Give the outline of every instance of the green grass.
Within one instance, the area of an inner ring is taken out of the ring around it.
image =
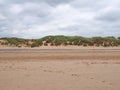
[[[6,38],[0,38],[0,40],[4,40],[4,42],[0,41],[1,46],[2,45],[6,45],[18,47],[21,45],[23,45],[27,47],[37,47],[43,45],[47,46],[48,44],[52,46],[58,46],[62,45],[66,46],[69,45],[84,46],[96,46],[100,47],[98,46],[108,47],[119,46],[120,44],[120,37],[116,38],[112,36],[106,37],[93,37],[89,38],[78,36],[68,36],[59,35],[55,36],[49,36],[43,37],[39,39],[27,39],[12,37],[14,38],[10,38],[4,37]]]

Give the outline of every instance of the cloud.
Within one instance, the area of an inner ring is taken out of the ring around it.
[[[78,35],[90,37],[93,36],[111,36],[111,35],[115,36],[119,36],[120,34],[120,9],[120,5],[119,7],[120,1],[118,0],[102,0],[98,1],[94,0],[0,0],[0,37],[14,37],[33,38],[39,38],[43,36],[50,35]]]
[[[1,14],[0,15],[0,20],[5,20],[7,18]]]
[[[108,7],[110,8],[105,8],[104,10],[100,11],[100,13],[98,15],[97,19],[100,20],[111,22],[120,21],[120,8],[114,8]]]
[[[11,4],[10,10],[9,8],[10,13],[17,14],[21,13],[23,11],[23,7],[20,6],[22,5],[16,4],[12,5]]]
[[[30,3],[44,3],[42,2],[49,4],[53,6],[55,6],[59,4],[68,3],[72,1],[73,0],[5,0],[6,2],[11,3],[18,3],[16,4],[20,3],[21,4],[29,2]]]

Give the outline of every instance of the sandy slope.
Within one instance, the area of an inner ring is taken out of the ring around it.
[[[120,90],[120,84],[119,86],[120,80],[120,50],[116,49],[104,49],[106,50],[100,49],[90,50],[86,49],[82,50],[80,49],[70,50],[72,49],[67,50],[65,49],[61,50],[45,49],[40,50],[36,49],[18,50],[20,49],[14,50],[10,49],[6,50],[1,50],[0,48],[0,90]]]

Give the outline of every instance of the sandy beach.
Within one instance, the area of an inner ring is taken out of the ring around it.
[[[66,48],[68,49],[62,48],[53,48],[43,48],[23,49],[9,48],[5,49],[1,48],[0,51],[0,90],[120,90],[120,84],[119,86],[120,80],[120,48],[74,48]]]

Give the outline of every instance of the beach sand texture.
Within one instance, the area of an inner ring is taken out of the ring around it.
[[[0,90],[120,90],[120,50],[118,49],[0,49]]]

